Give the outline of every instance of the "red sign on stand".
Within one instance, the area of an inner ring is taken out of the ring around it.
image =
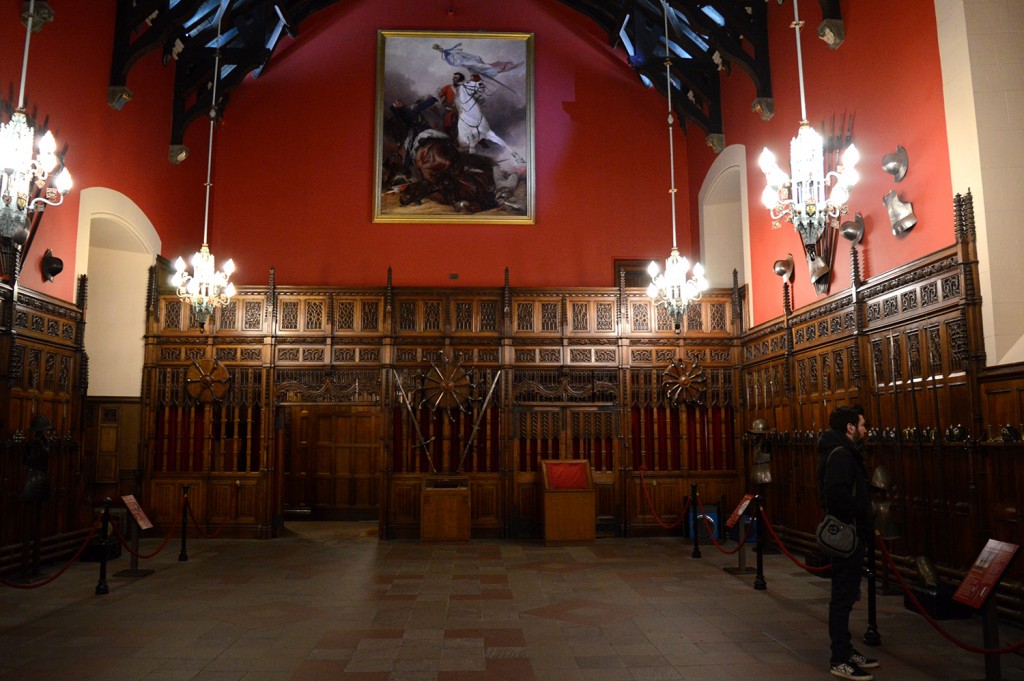
[[[146,515],[141,506],[133,495],[125,495],[120,498],[137,523],[140,530],[151,529],[153,525]]]
[[[980,610],[987,599],[993,592],[1009,564],[1019,550],[1019,545],[998,541],[990,538],[953,596],[954,600],[970,607]]]
[[[725,523],[728,528],[732,529],[739,520],[754,497],[754,495],[749,493],[744,495]]]

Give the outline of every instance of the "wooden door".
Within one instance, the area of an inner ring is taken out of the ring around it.
[[[289,516],[306,515],[315,519],[372,520],[379,518],[379,475],[382,453],[381,418],[379,408],[372,406],[331,405],[304,405],[286,408],[291,412],[285,422],[284,450],[285,454],[284,507]]]

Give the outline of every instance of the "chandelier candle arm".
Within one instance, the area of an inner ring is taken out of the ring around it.
[[[35,139],[35,128],[28,123],[24,101],[28,61],[33,21],[35,17],[35,0],[30,0],[26,23],[26,35],[17,105],[8,122],[0,125],[0,237],[11,240],[20,247],[29,237],[29,218],[32,213],[43,211],[46,206],[59,206],[72,187],[71,175],[64,166],[54,177],[53,172],[61,163],[56,153],[57,143],[50,131],[44,132],[39,141],[35,158],[32,149]],[[33,184],[40,195],[32,199]]]
[[[647,294],[653,301],[656,306],[664,307],[666,312],[673,321],[676,332],[680,332],[683,318],[690,303],[701,298],[702,293],[709,287],[702,265],[698,262],[691,267],[687,258],[680,256],[677,245],[676,200],[677,189],[675,185],[672,92],[670,45],[668,29],[668,14],[670,10],[667,0],[661,0],[664,13],[666,92],[668,107],[668,145],[669,151],[671,224],[672,228],[672,248],[665,262],[665,271],[662,273],[657,262],[652,260],[647,270],[652,280],[647,289]]]
[[[175,263],[176,272],[170,280],[180,299],[191,306],[201,330],[205,328],[205,323],[214,314],[216,309],[227,305],[236,292],[234,285],[230,280],[235,268],[232,258],[225,261],[221,271],[216,270],[215,259],[208,246],[208,232],[212,183],[212,164],[214,133],[216,121],[217,89],[220,73],[221,21],[223,17],[223,5],[217,20],[218,29],[215,48],[214,78],[211,91],[210,127],[209,131],[202,247],[191,257],[192,274],[188,272],[184,258],[178,257]]]
[[[790,175],[780,168],[773,153],[766,146],[759,157],[759,165],[766,178],[766,185],[762,195],[762,202],[769,211],[773,228],[779,228],[783,221],[791,223],[802,238],[805,249],[811,253],[828,226],[838,229],[838,219],[847,213],[851,189],[859,182],[859,174],[855,168],[860,155],[853,143],[846,147],[836,171],[825,173],[824,142],[820,134],[809,124],[807,119],[800,33],[803,23],[799,17],[798,0],[793,0],[794,20],[791,26],[795,33],[801,112],[801,120],[797,135],[790,141]]]

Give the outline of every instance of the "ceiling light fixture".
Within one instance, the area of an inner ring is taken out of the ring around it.
[[[9,121],[0,125],[0,232],[5,248],[9,243],[19,250],[30,236],[30,217],[36,212],[42,212],[46,206],[59,206],[72,187],[71,176],[56,153],[57,145],[53,135],[48,129],[35,145],[35,129],[27,120],[24,99],[30,41],[34,23],[42,24],[42,18],[35,13],[35,0],[30,0],[25,20],[27,25],[18,101]],[[62,169],[56,175],[52,174],[59,165]],[[33,157],[33,145],[39,152]]]
[[[171,280],[172,285],[176,287],[178,296],[193,309],[199,328],[204,331],[207,319],[220,307],[226,306],[236,291],[229,279],[235,268],[233,260],[227,259],[221,272],[216,269],[214,257],[208,246],[208,229],[210,205],[213,140],[217,109],[217,86],[220,76],[221,22],[225,8],[222,2],[217,18],[217,37],[215,45],[214,73],[211,96],[210,123],[206,183],[203,245],[191,258],[192,274],[188,274],[186,262],[180,256],[175,263],[176,271]]]
[[[680,256],[677,246],[674,157],[671,62],[670,53],[671,47],[668,30],[668,14],[670,9],[666,0],[661,0],[664,13],[666,85],[666,93],[668,108],[669,155],[670,163],[670,188],[672,231],[672,248],[669,256],[665,262],[665,271],[662,273],[657,262],[653,260],[647,268],[652,280],[647,289],[648,296],[653,299],[656,306],[664,307],[668,316],[672,319],[676,333],[681,332],[682,320],[690,303],[699,299],[709,285],[706,279],[703,266],[698,262],[693,264],[692,271],[688,258]]]
[[[847,212],[850,191],[860,178],[855,166],[860,155],[853,143],[847,146],[834,172],[825,173],[825,157],[823,137],[808,124],[806,109],[800,33],[803,23],[799,18],[797,0],[793,0],[794,20],[790,27],[795,30],[801,112],[801,121],[797,136],[791,140],[790,153],[791,177],[781,170],[773,153],[766,146],[759,157],[759,165],[768,183],[762,195],[763,204],[770,210],[773,228],[780,228],[782,221],[792,223],[802,239],[811,274],[811,281],[816,282],[832,270],[816,250],[816,245],[829,225],[838,228],[838,218]],[[831,186],[831,192],[826,198],[826,192]]]

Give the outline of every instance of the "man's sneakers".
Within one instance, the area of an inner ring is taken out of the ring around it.
[[[849,662],[863,669],[872,669],[877,668],[881,665],[877,659],[870,658],[855,650],[854,650],[849,660]]]
[[[831,674],[841,678],[859,681],[873,681],[874,677],[852,661],[832,665],[830,669]]]

